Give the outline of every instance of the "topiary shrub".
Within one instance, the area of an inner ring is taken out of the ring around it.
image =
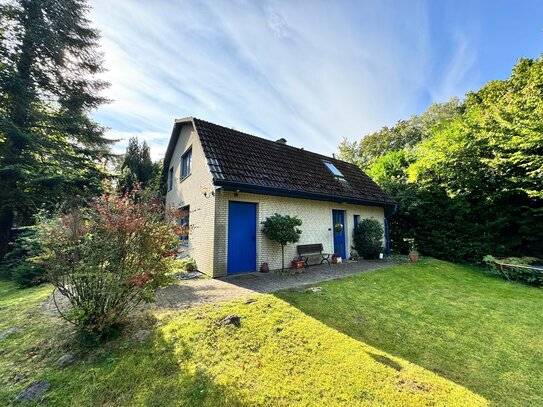
[[[372,219],[365,219],[361,220],[357,228],[354,229],[353,234],[353,241],[354,245],[353,248],[357,251],[358,255],[363,257],[365,259],[374,259],[378,257],[379,253],[383,252],[383,245],[384,227],[376,219],[370,218]]]
[[[17,236],[10,244],[9,250],[0,264],[0,277],[15,281],[21,287],[28,287],[41,284],[46,280],[45,275],[45,269],[33,260],[41,253],[41,245],[38,236],[38,228],[34,226],[21,228]]]
[[[41,261],[47,271],[48,279],[62,295],[66,297],[72,306],[68,314],[59,311],[63,317],[98,338],[106,336],[121,324],[130,311],[140,303],[153,301],[156,289],[172,282],[172,263],[175,259],[179,228],[176,218],[167,223],[164,219],[164,207],[158,200],[134,200],[135,194],[121,196],[117,195],[105,196],[93,201],[89,208],[83,209],[76,208],[43,222],[40,227],[43,250]]]
[[[296,216],[282,215],[276,213],[272,216],[268,217],[265,221],[261,222],[263,226],[262,229],[263,234],[269,239],[277,242],[281,244],[282,254],[282,267],[281,272],[284,273],[284,247],[289,243],[294,243],[298,242],[302,231],[297,227],[302,225],[302,221],[298,218]]]

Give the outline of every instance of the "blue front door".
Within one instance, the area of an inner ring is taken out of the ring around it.
[[[345,211],[341,210],[333,210],[333,227],[334,249],[334,253],[337,253],[341,255],[342,259],[347,259],[346,253],[345,232]]]
[[[244,202],[229,201],[228,224],[228,245],[227,274],[255,271],[256,269],[256,204]]]

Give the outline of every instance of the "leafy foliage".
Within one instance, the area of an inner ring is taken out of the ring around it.
[[[177,266],[181,271],[186,272],[191,272],[195,270],[197,270],[197,265],[195,259],[190,256],[186,256],[181,259],[177,262]]]
[[[276,213],[265,220],[266,221],[261,222],[263,226],[262,231],[267,238],[280,244],[282,251],[282,272],[284,272],[284,248],[286,244],[298,242],[302,232],[298,227],[302,225],[302,221],[295,216],[285,215],[281,215]]]
[[[340,158],[357,164],[363,169],[371,168],[373,164],[378,158],[391,151],[399,151],[413,147],[422,140],[431,136],[433,129],[453,118],[464,110],[464,104],[457,98],[453,98],[445,103],[435,103],[430,106],[427,111],[418,116],[413,116],[407,120],[401,120],[394,126],[390,128],[386,126],[380,130],[371,134],[365,136],[359,141],[349,141],[345,138],[339,147],[340,153]]]
[[[69,301],[72,307],[67,319],[89,331],[100,336],[107,335],[138,303],[152,301],[157,288],[170,282],[169,276],[178,238],[176,222],[164,223],[164,207],[157,201],[135,201],[133,194],[104,196],[94,200],[88,209],[73,209],[41,224],[43,253],[41,258],[49,280]]]
[[[357,252],[359,256],[361,256],[365,259],[372,259],[377,258],[380,252],[383,252],[383,243],[384,229],[380,222],[375,219],[362,219],[359,224],[358,227],[353,229],[353,238],[354,248]]]
[[[41,246],[36,225],[31,227],[24,227],[10,245],[10,249],[8,253],[0,263],[0,275],[4,278],[13,280],[21,287],[28,287],[41,284],[45,281],[45,269],[35,262],[33,259],[41,253]]]
[[[397,211],[390,222],[392,248],[405,253],[407,249],[403,237],[414,237],[422,254],[455,261],[479,261],[487,252],[500,256],[541,256],[543,252],[543,187],[543,58],[535,60],[521,59],[509,79],[504,81],[492,81],[476,92],[469,93],[464,104],[457,104],[458,109],[436,110],[434,104],[421,118],[433,109],[431,120],[414,120],[419,124],[419,136],[409,138],[403,131],[406,125],[402,122],[390,129],[385,129],[358,143],[342,143],[342,156],[367,168],[367,173],[399,203]],[[396,135],[390,139],[391,132]]]
[[[161,163],[153,163],[150,154],[150,148],[144,140],[140,146],[136,137],[131,137],[129,141],[127,148],[119,167],[118,190],[122,193],[128,193],[137,188],[145,189],[150,188],[158,191],[162,166]]]
[[[1,3],[0,11],[0,192],[0,259],[5,255],[11,227],[15,224],[26,224],[41,206],[51,208],[61,202],[80,195],[94,195],[102,191],[102,181],[107,175],[104,164],[112,141],[104,138],[104,128],[90,118],[89,112],[108,101],[99,94],[108,84],[95,78],[102,70],[102,55],[97,51],[99,35],[87,18],[88,6],[85,0],[18,0]]]

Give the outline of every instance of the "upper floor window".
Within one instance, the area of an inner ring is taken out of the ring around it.
[[[183,179],[187,177],[187,176],[191,174],[192,160],[192,150],[191,148],[183,154],[181,161],[181,179]]]
[[[167,190],[171,191],[173,188],[173,186],[174,170],[172,166],[169,170],[168,187],[169,189]]]
[[[335,165],[330,162],[326,161],[323,161],[323,162],[329,170],[333,173],[335,177],[343,179],[344,177],[342,173],[335,167]]]

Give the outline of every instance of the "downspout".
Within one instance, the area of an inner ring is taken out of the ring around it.
[[[384,220],[385,232],[387,254],[387,256],[390,256],[391,252],[390,236],[389,229],[389,218],[395,213],[397,209],[397,205],[394,205],[392,212],[386,216]]]

